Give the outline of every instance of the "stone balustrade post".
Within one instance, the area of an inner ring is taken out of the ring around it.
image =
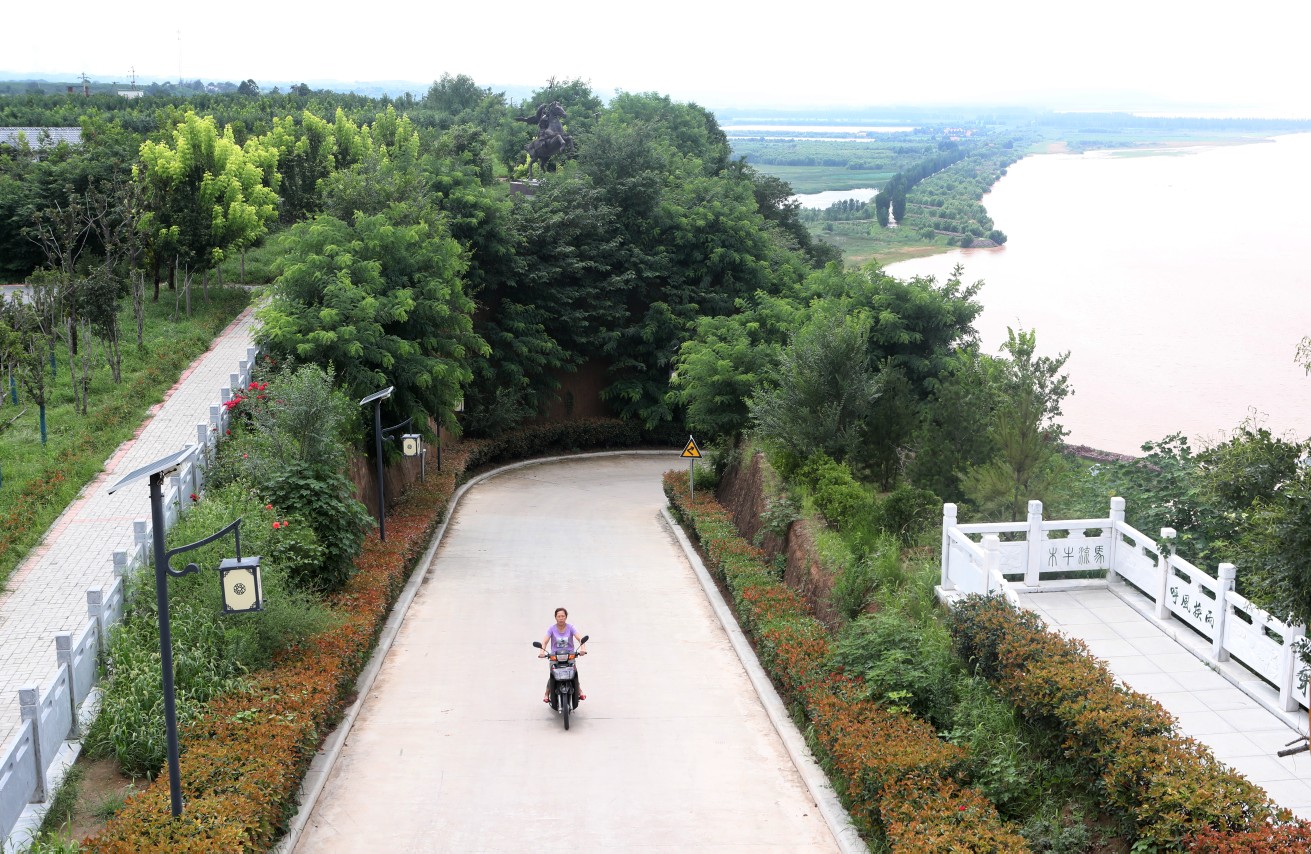
[[[1229,563],[1221,563],[1218,567],[1218,581],[1216,603],[1218,613],[1214,629],[1215,634],[1213,638],[1212,651],[1212,658],[1218,662],[1224,662],[1230,660],[1230,655],[1225,646],[1225,630],[1228,618],[1229,606],[1229,594],[1235,590],[1236,582],[1236,565]]]
[[[1035,500],[1029,500],[1027,507],[1028,514],[1027,519],[1025,583],[1027,587],[1038,587],[1040,583],[1040,572],[1042,564],[1042,550],[1044,539],[1044,534],[1042,529],[1043,515],[1043,505],[1041,501]]]
[[[66,632],[56,633],[55,640],[57,661],[61,667],[65,668],[68,674],[70,718],[70,728],[64,739],[73,739],[78,737],[78,721],[76,673],[73,659],[72,634]]]
[[[992,584],[995,576],[999,577],[1001,560],[1001,547],[999,535],[994,534],[987,534],[982,539],[982,545],[985,555],[984,567],[985,581],[984,587],[985,593],[990,595],[993,591]]]
[[[95,624],[99,643],[103,649],[107,639],[106,628],[104,616],[104,594],[102,589],[88,589],[86,593],[88,615]]]
[[[1110,504],[1110,520],[1109,541],[1107,552],[1108,567],[1107,572],[1107,582],[1114,582],[1117,578],[1117,573],[1119,546],[1121,539],[1118,527],[1125,523],[1125,500],[1121,497],[1112,497]]]
[[[33,739],[33,758],[36,772],[35,776],[36,784],[30,803],[42,803],[47,799],[46,766],[43,754],[40,727],[40,709],[39,688],[35,687],[19,688],[20,720],[31,722]]]
[[[953,503],[944,503],[943,508],[941,557],[941,574],[940,585],[943,591],[955,590],[955,586],[950,577],[950,564],[951,546],[950,533],[955,527],[957,523],[957,505]]]
[[[1300,660],[1298,649],[1306,636],[1306,626],[1291,626],[1284,638],[1284,642],[1281,654],[1279,678],[1279,696],[1280,708],[1287,712],[1297,712],[1299,705],[1298,664]]]
[[[1178,536],[1174,528],[1161,528],[1158,544],[1158,555],[1157,566],[1158,578],[1155,615],[1158,620],[1167,620],[1172,617],[1167,604],[1170,573],[1169,560],[1173,545],[1173,540]]]

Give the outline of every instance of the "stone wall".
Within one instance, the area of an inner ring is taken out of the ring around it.
[[[761,535],[760,544],[771,561],[781,554],[785,556],[784,583],[804,596],[815,616],[832,631],[842,623],[840,616],[831,603],[834,575],[820,564],[815,547],[814,522],[804,519],[791,523],[783,537],[766,531]],[[765,482],[767,464],[760,452],[729,467],[722,478],[717,491],[717,498],[731,513],[736,526],[743,537],[753,542],[762,529],[760,518],[767,505]]]
[[[371,515],[376,518],[378,506],[377,502],[376,465],[373,459],[358,452],[351,452],[348,474],[355,486],[356,498],[367,507]],[[385,467],[385,475],[387,502],[389,507],[404,494],[413,483],[420,480],[422,463],[419,457],[401,457]],[[438,471],[438,444],[424,440],[424,446],[427,450],[426,470],[429,477]],[[443,443],[451,441],[449,433],[442,429],[441,434]],[[438,429],[435,422],[429,419],[429,428],[435,433]],[[389,435],[383,442],[395,442]]]

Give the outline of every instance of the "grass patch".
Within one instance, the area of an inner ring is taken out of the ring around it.
[[[266,285],[272,283],[281,273],[281,260],[286,256],[285,241],[290,232],[284,231],[267,236],[259,245],[246,250],[244,261],[241,253],[233,251],[219,267],[224,284]]]
[[[152,406],[160,402],[187,366],[208,349],[216,335],[249,303],[250,293],[242,288],[211,288],[209,303],[193,291],[192,316],[171,319],[175,308],[172,294],[161,295],[159,303],[147,303],[143,347],[137,348],[131,303],[124,303],[120,316],[124,336],[122,382],[114,385],[107,365],[100,364],[91,383],[87,416],[75,412],[67,349],[56,346],[56,372],[46,408],[47,444],[40,444],[39,411],[19,388],[17,405],[13,404],[6,384],[0,415],[0,425],[15,419],[0,435],[0,469],[4,479],[0,491],[0,586],[5,582],[63,510],[102,469],[105,461],[121,443],[132,437]]]
[[[70,825],[73,819],[85,771],[83,766],[75,764],[68,769],[58,789],[52,799],[38,831],[39,836],[45,836]]]

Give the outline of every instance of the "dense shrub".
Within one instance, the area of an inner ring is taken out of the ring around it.
[[[975,851],[1007,852],[1028,850],[1022,838],[1003,822],[986,798],[962,782],[967,752],[941,740],[932,725],[869,698],[870,688],[860,677],[832,672],[832,641],[821,624],[807,613],[802,598],[769,575],[762,551],[741,539],[726,509],[699,491],[694,502],[688,498],[686,472],[666,473],[663,485],[674,512],[689,525],[707,557],[711,571],[727,582],[744,625],[753,635],[762,664],[784,692],[804,709],[855,821],[894,852]]]
[[[882,611],[863,617],[848,625],[839,636],[834,661],[848,672],[861,676],[871,699],[893,706],[905,706],[917,716],[925,719],[944,729],[951,725],[956,696],[957,669],[946,638],[941,634],[894,611]]]
[[[794,479],[810,491],[816,508],[833,527],[839,530],[847,530],[869,514],[872,508],[871,498],[865,487],[856,481],[847,465],[836,462],[825,454],[819,453],[809,458],[796,472]]]
[[[901,484],[879,502],[875,510],[875,520],[879,527],[895,535],[906,545],[915,544],[921,533],[936,523],[940,516],[942,503],[933,492]]]
[[[347,474],[347,442],[356,434],[358,407],[333,388],[333,374],[311,364],[298,367],[268,365],[258,373],[267,381],[253,380],[247,388],[234,390],[233,400],[227,405],[232,414],[231,440],[222,442],[213,480],[217,485],[241,480],[254,486],[263,501],[310,524],[316,536],[317,565],[306,561],[296,563],[292,581],[303,589],[325,594],[340,589],[352,572],[365,532],[373,523],[365,507],[354,498],[354,486]]]
[[[1311,849],[1311,823],[1299,820],[1291,823],[1270,823],[1249,831],[1232,833],[1224,833],[1208,828],[1186,838],[1183,846],[1185,850],[1199,854],[1304,854]]]
[[[1209,828],[1226,832],[1259,830],[1270,822],[1288,822],[1290,815],[1276,806],[1261,789],[1220,763],[1204,745],[1176,733],[1172,717],[1151,698],[1118,685],[1104,663],[1089,655],[1083,643],[1047,631],[1036,615],[1018,610],[998,597],[971,596],[961,601],[949,618],[954,647],[963,658],[994,683],[1028,721],[1052,733],[1072,760],[1101,784],[1105,806],[1124,818],[1142,846],[1179,847],[1186,835],[1202,833]]]
[[[898,542],[889,535],[875,537],[859,558],[848,551],[848,559],[840,565],[831,593],[831,601],[842,616],[848,619],[854,619],[862,613],[873,599],[877,589],[891,578],[900,574],[900,551]]]
[[[574,452],[582,449],[631,448],[647,443],[672,444],[678,440],[667,441],[668,437],[649,434],[637,423],[615,419],[580,419],[566,422],[554,422],[524,426],[492,438],[480,440],[471,447],[468,469],[474,471],[500,463],[556,453]]]

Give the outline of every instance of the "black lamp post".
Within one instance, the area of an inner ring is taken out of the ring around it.
[[[256,556],[243,559],[240,552],[240,518],[216,533],[199,541],[170,550],[165,550],[165,526],[162,485],[165,477],[177,470],[194,453],[190,445],[183,450],[138,469],[121,479],[109,491],[109,495],[143,478],[149,477],[152,524],[153,558],[155,570],[168,761],[172,815],[176,818],[182,814],[181,784],[167,585],[168,576],[180,577],[201,570],[194,562],[179,571],[168,565],[173,555],[200,548],[232,532],[235,538],[236,559],[222,559],[219,569],[225,613],[242,613],[263,610],[259,570],[260,557]]]
[[[374,403],[374,416],[376,463],[378,490],[378,517],[380,540],[385,542],[385,492],[384,469],[382,451],[381,402],[389,398],[394,390],[394,386],[390,386],[362,399],[359,405],[363,406],[369,403]]]

